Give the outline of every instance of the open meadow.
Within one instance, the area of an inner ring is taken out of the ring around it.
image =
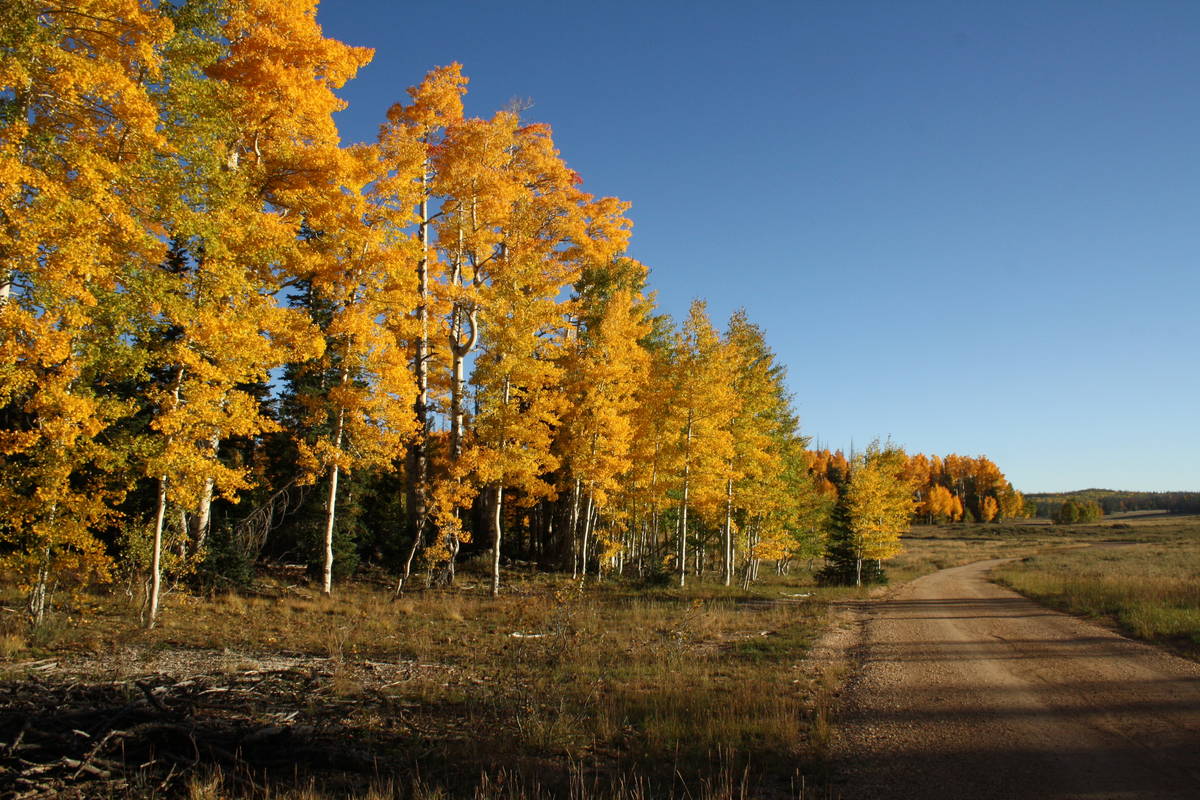
[[[301,575],[278,570],[262,573],[247,591],[201,596],[177,589],[167,595],[158,628],[144,630],[136,607],[121,594],[84,595],[31,634],[17,620],[15,596],[7,598],[0,638],[0,769],[19,797],[55,796],[220,797],[828,797],[825,757],[841,674],[807,660],[808,650],[827,628],[832,604],[879,594],[924,573],[989,558],[1020,557],[997,573],[1011,587],[1072,612],[1109,617],[1132,633],[1197,652],[1197,577],[1200,573],[1200,519],[1160,517],[1075,526],[1027,524],[918,526],[905,538],[905,552],[888,563],[890,588],[818,588],[804,562],[747,592],[702,582],[681,591],[607,580],[582,587],[564,576],[516,572],[504,595],[493,600],[480,573],[467,572],[456,589],[409,592],[394,601],[383,576],[347,584],[328,599]]]
[[[1000,567],[993,575],[1003,584],[1046,605],[1115,626],[1124,634],[1165,646],[1193,659],[1200,658],[1200,516],[1140,516],[1091,526],[1063,526],[1080,537],[1099,534],[1108,540],[1098,546],[1046,552]]]

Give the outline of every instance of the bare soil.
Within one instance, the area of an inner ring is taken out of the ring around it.
[[[1004,558],[943,570],[908,583],[881,599],[849,606],[857,631],[849,656],[856,664],[837,713],[831,748],[834,773],[840,777],[835,792],[847,800],[874,798],[1090,798],[1200,798],[1200,665],[1126,638],[1094,624],[1047,609],[988,581],[988,572]]]

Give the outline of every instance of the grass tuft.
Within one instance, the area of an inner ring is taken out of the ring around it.
[[[27,642],[26,638],[22,633],[15,632],[0,633],[0,658],[6,659],[10,659],[16,656],[25,650],[27,646]]]

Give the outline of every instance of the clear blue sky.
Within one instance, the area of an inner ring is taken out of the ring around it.
[[[486,117],[513,97],[533,100],[527,119],[550,123],[565,160],[584,177],[587,190],[632,201],[633,255],[649,265],[662,308],[679,317],[693,297],[705,297],[718,322],[740,305],[761,325],[788,372],[804,430],[829,447],[889,436],[913,452],[987,454],[1022,491],[1086,488],[1200,489],[1200,2],[918,2],[478,2],[414,4],[382,0],[324,0],[318,16],[328,36],[377,49],[375,60],[341,94],[352,106],[338,118],[345,141],[372,140],[387,108],[434,66],[459,61],[471,79],[467,113]]]

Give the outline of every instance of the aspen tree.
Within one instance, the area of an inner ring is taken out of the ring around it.
[[[630,453],[637,392],[644,381],[650,357],[640,342],[650,330],[647,302],[624,286],[603,294],[593,291],[595,276],[589,285],[584,285],[577,300],[581,322],[579,334],[569,343],[566,364],[567,409],[559,439],[569,483],[578,483],[593,513],[585,509],[583,534],[579,542],[581,572],[586,575],[590,542],[589,519],[599,514],[619,487],[618,479],[631,469]],[[644,276],[645,269],[632,261],[622,267]],[[643,282],[634,274],[632,284]]]
[[[697,507],[711,513],[721,506],[726,486],[726,466],[733,454],[733,440],[729,424],[739,411],[738,399],[733,390],[733,368],[730,351],[721,340],[708,318],[704,301],[697,300],[692,303],[688,317],[683,326],[674,370],[675,382],[675,402],[682,425],[678,432],[677,471],[680,494],[677,547],[677,567],[679,586],[686,584],[688,545],[688,513]]]
[[[131,404],[95,391],[98,376],[129,367],[123,315],[129,309],[119,289],[127,264],[159,262],[165,250],[147,214],[147,169],[163,142],[148,84],[161,78],[161,48],[173,32],[169,20],[155,9],[116,0],[48,5],[15,0],[1,12],[6,44],[0,54],[0,93],[5,112],[0,117],[0,425],[0,504],[4,507],[3,532],[17,548],[4,562],[28,590],[28,610],[36,625],[44,618],[52,576],[70,568],[80,579],[107,575],[108,557],[90,529],[113,518],[111,507],[125,490],[118,475],[124,455],[101,435],[134,410]]]
[[[973,467],[971,459],[962,457],[952,453],[943,458],[944,482],[955,497],[959,508],[957,516],[958,521],[965,521],[965,514],[969,507],[969,496],[970,478]]]
[[[434,237],[434,202],[439,190],[435,159],[450,128],[462,121],[462,97],[466,91],[467,79],[461,73],[461,66],[456,63],[430,71],[420,85],[408,89],[411,103],[396,103],[388,111],[386,124],[381,128],[380,143],[386,160],[405,175],[415,156],[418,165],[411,192],[406,192],[399,183],[394,196],[408,198],[414,209],[418,250],[413,261],[416,296],[415,329],[412,333],[412,366],[417,392],[414,404],[417,431],[408,447],[408,513],[410,533],[414,536],[397,585],[398,593],[409,577],[414,556],[425,540],[428,514],[430,408],[431,320],[435,312],[432,287],[439,279],[440,265],[436,256]]]
[[[256,212],[250,248],[257,249],[275,248],[275,256],[250,268],[290,271],[288,243],[294,244],[304,211],[302,198],[312,185],[321,185],[338,167],[338,135],[331,115],[347,105],[333,94],[374,55],[371,49],[351,47],[324,36],[316,20],[317,0],[231,0],[222,7],[221,28],[228,52],[206,70],[208,76],[222,84],[229,122],[222,148],[226,169],[239,175],[256,194],[244,197],[247,211]],[[195,510],[195,527],[203,528],[211,518],[211,506],[217,475],[209,476]],[[210,438],[214,464],[219,441],[230,434],[216,430]]]
[[[995,498],[989,495],[983,497],[980,503],[980,521],[985,523],[990,522],[995,518],[999,511],[999,507]]]
[[[1026,516],[1025,499],[1021,492],[1015,490],[1010,482],[999,494],[999,513],[998,518],[1007,518],[1011,519],[1022,518]]]
[[[772,516],[781,498],[773,491],[781,488],[769,479],[782,473],[782,440],[773,439],[771,435],[781,412],[786,408],[787,400],[781,381],[783,372],[774,364],[774,356],[767,346],[762,331],[750,322],[744,310],[739,310],[731,317],[726,334],[726,343],[733,372],[733,390],[738,399],[735,414],[730,418],[729,429],[733,444],[725,471],[725,496],[722,532],[722,582],[727,586],[731,585],[734,571],[734,528],[735,510],[744,518],[757,517],[753,524],[760,526]],[[773,553],[781,553],[787,547],[775,547]],[[783,528],[775,527],[775,533],[779,534]]]
[[[479,408],[473,438],[462,459],[478,490],[490,493],[493,543],[492,592],[498,594],[504,488],[518,488],[528,502],[553,495],[553,487],[543,477],[559,465],[550,447],[563,411],[560,364],[565,333],[559,296],[564,288],[576,279],[583,264],[605,262],[624,246],[629,223],[622,217],[626,206],[613,198],[594,199],[577,189],[578,176],[566,168],[553,144],[548,126],[530,125],[519,129],[511,168],[522,191],[514,201],[497,258],[492,261],[486,283],[481,282],[479,297],[483,342],[473,378]]]
[[[862,563],[864,559],[880,560],[895,555],[900,549],[899,535],[907,528],[915,506],[912,496],[912,488],[904,473],[906,457],[904,451],[889,444],[883,447],[876,440],[853,462],[846,492],[846,502],[855,559],[855,575],[856,585],[862,586]]]
[[[437,521],[435,555],[446,563],[445,580],[453,581],[454,560],[464,531],[457,512],[478,494],[465,478],[471,467],[462,461],[466,431],[466,363],[481,341],[481,328],[486,312],[483,295],[507,253],[505,239],[518,201],[525,189],[513,165],[518,151],[516,114],[501,111],[490,120],[460,119],[446,127],[445,137],[432,162],[441,206],[435,228],[440,259],[439,278],[432,286],[432,296],[436,301],[436,337],[446,352],[447,373],[438,377],[448,386],[450,427],[444,464],[431,479],[434,498],[433,517]]]
[[[237,0],[224,7],[220,35],[224,52],[203,71],[211,83],[197,88],[199,104],[181,97],[174,133],[180,184],[189,187],[169,209],[166,227],[176,239],[189,243],[189,269],[149,273],[141,285],[153,307],[153,321],[173,334],[156,355],[160,368],[174,374],[173,385],[150,394],[155,413],[152,427],[160,435],[157,452],[147,462],[148,475],[158,476],[160,487],[154,542],[161,543],[163,508],[168,502],[192,509],[202,526],[210,519],[214,494],[233,501],[249,484],[246,468],[222,463],[217,445],[225,437],[251,437],[276,428],[244,386],[266,381],[271,368],[289,359],[317,356],[323,347],[315,329],[298,314],[275,303],[274,295],[291,275],[303,274],[305,254],[298,239],[302,217],[323,189],[336,194],[341,155],[331,114],[345,105],[333,94],[372,54],[325,38],[315,20],[315,3],[302,0]],[[153,626],[157,600],[152,590],[149,624]]]
[[[434,286],[434,293],[440,295],[444,336],[449,350],[450,416],[450,462],[456,462],[461,457],[464,431],[465,363],[479,342],[481,304],[480,291],[488,282],[495,267],[505,256],[505,237],[515,205],[524,188],[514,167],[519,121],[515,114],[502,111],[490,120],[465,119],[447,128],[446,138],[434,161],[438,177],[437,188],[442,197],[442,214],[436,225],[439,245],[444,262],[443,280]]]
[[[310,372],[318,377],[298,399],[305,412],[302,422],[310,434],[299,441],[299,462],[310,480],[324,475],[329,481],[324,530],[323,593],[331,593],[334,556],[333,547],[338,481],[341,470],[386,466],[413,433],[415,384],[408,366],[407,343],[396,335],[398,319],[408,314],[416,298],[409,275],[409,242],[395,240],[386,197],[381,207],[370,190],[383,179],[378,148],[361,146],[343,152],[344,165],[338,180],[332,187],[320,187],[306,204],[309,223],[319,231],[307,239],[311,252],[308,286],[322,310],[319,318],[326,344],[323,358],[298,365],[299,375]]]
[[[648,358],[647,377],[635,395],[636,403],[632,419],[634,431],[631,446],[632,468],[626,481],[629,504],[642,519],[645,530],[642,562],[674,549],[669,543],[665,546],[661,529],[663,515],[670,503],[669,491],[674,485],[676,447],[679,439],[676,433],[681,426],[679,406],[675,401],[676,385],[672,362],[678,337],[668,316],[652,318],[653,329],[645,342]],[[655,571],[663,565],[654,564]]]
[[[952,519],[955,513],[954,506],[954,497],[948,489],[938,483],[925,490],[921,507],[921,511],[926,514],[928,522],[932,523],[935,519]]]

